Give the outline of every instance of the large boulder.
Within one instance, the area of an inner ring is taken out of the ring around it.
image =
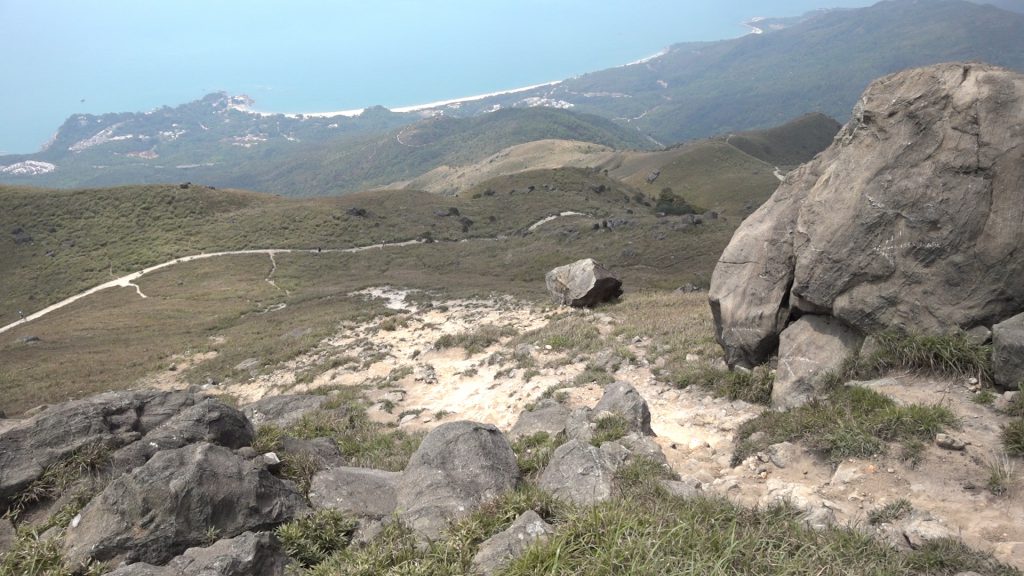
[[[832,317],[809,315],[801,318],[786,328],[781,334],[779,349],[779,363],[772,391],[772,403],[774,407],[786,409],[804,404],[822,390],[822,376],[831,371],[839,369],[845,359],[857,350],[862,340],[861,336]]]
[[[778,337],[793,312],[832,315],[865,335],[887,329],[911,332],[948,333],[990,324],[1024,310],[1024,253],[1019,250],[1024,233],[1024,75],[984,64],[941,64],[892,74],[871,84],[855,108],[852,118],[827,151],[788,175],[773,197],[742,223],[714,269],[709,296],[718,338],[729,365],[754,366],[774,352]]]
[[[159,391],[145,390],[113,392],[51,406],[0,434],[0,509],[6,508],[11,498],[40,476],[45,469],[69,457],[80,449],[100,443],[109,449],[116,449],[135,441],[183,410],[193,405],[201,398],[189,391]]]
[[[278,479],[255,461],[241,458],[228,448],[204,443],[159,452],[143,465],[113,481],[83,509],[78,519],[66,532],[64,551],[68,559],[75,563],[83,563],[91,558],[99,561],[118,560],[163,564],[190,547],[207,542],[211,534],[229,538],[250,530],[266,529],[307,513],[308,507],[292,483]]]
[[[399,517],[422,538],[430,540],[438,538],[450,521],[466,515],[482,503],[515,488],[520,476],[515,455],[506,439],[498,429],[492,425],[463,421],[442,424],[429,433],[411,458],[398,484],[397,497]]]
[[[280,542],[269,532],[258,533],[246,532],[237,537],[220,540],[208,547],[189,548],[180,556],[173,559],[165,566],[156,566],[142,562],[128,565],[108,573],[108,576],[284,576],[288,559],[281,550]]]
[[[590,258],[577,261],[571,264],[555,268],[548,272],[545,277],[547,289],[558,303],[575,307],[593,307],[598,304],[616,299],[622,295],[621,282],[599,263]]]
[[[1024,381],[1024,312],[997,324],[992,327],[993,362],[993,374],[995,381],[999,386],[1011,390],[1017,390]]]

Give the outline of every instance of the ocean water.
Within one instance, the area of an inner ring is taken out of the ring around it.
[[[676,42],[727,39],[749,32],[741,23],[755,16],[792,16],[817,8],[868,5],[866,0],[801,0],[778,2],[727,0],[717,2],[670,0],[386,0],[364,1],[194,0],[0,0],[0,53],[5,54],[0,93],[0,154],[35,152],[70,114],[138,111],[189,102],[217,89],[253,97],[258,111],[311,112],[360,108],[376,104],[399,107],[502,90],[557,80],[647,57]]]

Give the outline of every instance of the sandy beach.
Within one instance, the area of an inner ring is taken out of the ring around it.
[[[389,108],[393,112],[403,113],[421,111],[456,104],[480,100],[491,97],[525,92],[539,88],[558,85],[563,81],[559,80],[512,89],[498,91],[482,94],[438,101],[422,104]],[[365,108],[356,109],[322,112],[284,113],[286,117],[296,117],[301,116],[310,117],[327,118],[340,116],[351,117],[357,116],[363,112]],[[281,113],[259,111],[249,108],[237,108],[244,111],[265,116],[277,115]]]

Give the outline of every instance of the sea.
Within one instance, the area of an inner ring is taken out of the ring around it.
[[[639,60],[676,43],[734,38],[752,31],[744,23],[756,17],[796,16],[814,9],[868,5],[865,0],[723,1],[643,0],[337,0],[217,0],[108,0],[87,3],[79,0],[0,0],[0,53],[5,54],[0,95],[0,154],[35,153],[70,115],[82,113],[138,112],[190,102],[216,90],[253,97],[256,111],[302,113],[357,109],[374,105],[400,107],[506,90],[562,79]]]

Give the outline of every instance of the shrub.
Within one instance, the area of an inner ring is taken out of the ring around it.
[[[319,564],[332,554],[347,547],[357,526],[358,522],[335,510],[323,509],[307,516],[279,526],[275,531],[286,554],[302,566],[307,567]]]

